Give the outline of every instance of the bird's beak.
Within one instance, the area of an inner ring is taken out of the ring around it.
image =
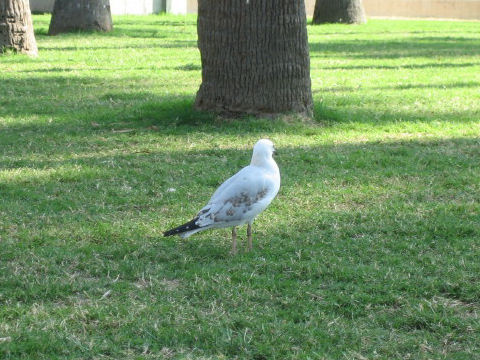
[[[277,149],[274,148],[272,154],[273,155],[277,155],[278,151],[277,153]]]

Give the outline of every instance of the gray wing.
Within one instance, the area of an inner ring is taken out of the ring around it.
[[[213,195],[208,203],[197,215],[198,220],[195,222],[201,227],[210,225],[220,227],[243,223],[252,219],[267,207],[278,191],[275,179],[272,175],[255,166],[247,166],[220,186]]]
[[[249,171],[250,166],[248,166],[243,168],[234,175],[225,181],[219,186],[210,199],[208,203],[211,204],[209,203],[215,202],[216,197],[218,197],[220,193],[221,194],[228,188],[229,188],[231,184],[244,176],[245,173],[246,175]]]

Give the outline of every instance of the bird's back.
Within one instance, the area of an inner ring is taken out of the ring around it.
[[[206,206],[197,214],[198,218],[198,222],[201,226],[224,227],[238,225],[248,222],[252,220],[269,205],[278,192],[280,183],[278,173],[272,172],[257,166],[250,165],[244,168],[223,183],[213,195]]]

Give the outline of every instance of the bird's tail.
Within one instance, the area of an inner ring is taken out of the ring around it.
[[[169,230],[163,233],[164,237],[175,235],[179,235],[183,237],[187,237],[203,229],[200,226],[196,224],[197,219],[199,218],[194,218],[194,219],[190,221],[175,228]]]

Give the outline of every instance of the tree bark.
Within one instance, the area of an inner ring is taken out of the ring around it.
[[[61,33],[75,31],[111,31],[113,27],[109,0],[55,0],[52,16],[49,29],[49,35],[55,35]]]
[[[361,0],[316,0],[313,18],[313,24],[333,23],[361,24],[366,23],[366,17],[363,5]]]
[[[198,44],[201,55],[202,69],[202,83],[196,97],[195,105],[197,109],[232,115],[240,114],[271,115],[288,112],[293,112],[311,115],[313,104],[311,91],[310,64],[304,0],[199,0],[197,29],[198,33]]]
[[[33,56],[37,55],[38,51],[34,34],[31,13],[29,4],[29,0],[0,0],[0,53],[4,52],[5,49],[12,49],[17,52],[24,53]]]

